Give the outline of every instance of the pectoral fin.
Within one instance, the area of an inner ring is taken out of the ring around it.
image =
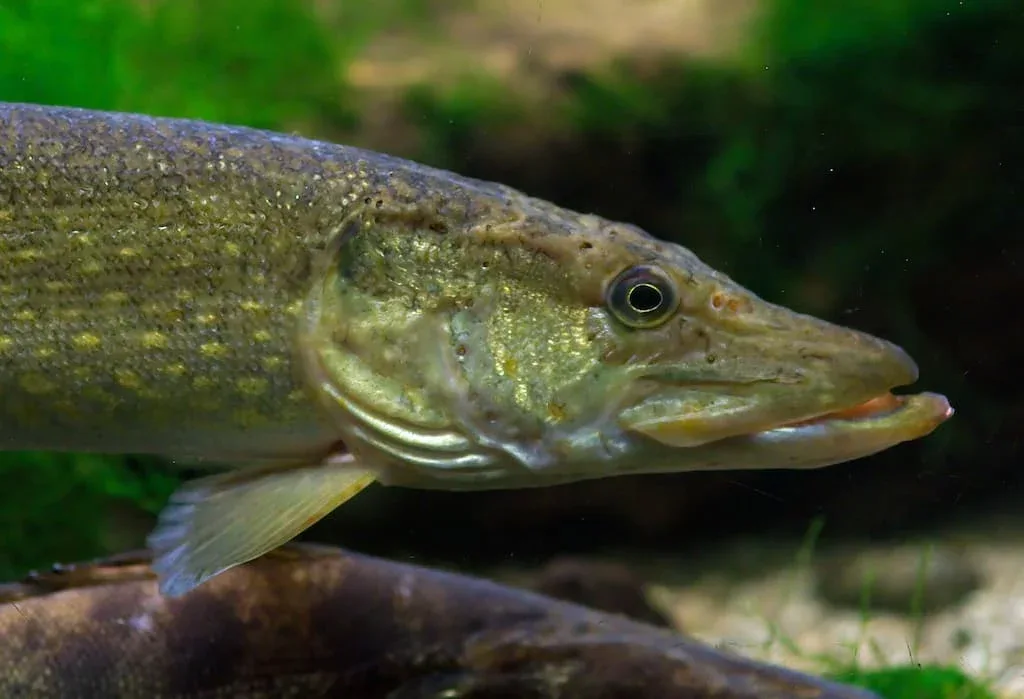
[[[202,478],[186,483],[171,498],[148,541],[153,553],[152,569],[158,574],[161,594],[174,597],[181,596],[207,580],[231,568],[256,558],[287,542],[375,481],[375,472],[358,467],[350,457],[325,464],[278,466],[239,471]]]

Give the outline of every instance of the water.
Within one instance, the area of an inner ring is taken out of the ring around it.
[[[1018,639],[1024,636],[1022,518],[1017,432],[1024,409],[1024,326],[1015,319],[1021,288],[1024,136],[1019,128],[1024,16],[1012,0],[968,4],[947,0],[898,0],[846,13],[809,0],[761,0],[747,3],[544,0],[540,3],[381,3],[379,16],[358,16],[339,3],[210,1],[199,12],[193,4],[100,2],[94,18],[70,0],[51,0],[16,15],[0,8],[0,51],[18,60],[0,62],[0,98],[246,123],[373,148],[510,185],[564,206],[632,223],[688,249],[770,301],[884,337],[905,348],[921,367],[915,390],[946,394],[957,414],[929,436],[863,459],[813,471],[732,471],[609,479],[542,489],[460,494],[372,488],[307,532],[302,538],[404,561],[449,567],[656,620],[743,655],[818,675],[920,664],[953,666],[1007,697],[1024,690]],[[152,459],[9,453],[0,456],[0,578],[142,546],[160,507],[183,475]],[[853,680],[894,698],[913,680],[901,676],[894,691],[862,676]]]

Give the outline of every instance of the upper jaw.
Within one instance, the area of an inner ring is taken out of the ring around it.
[[[808,342],[806,333],[791,341],[786,353],[773,359],[771,350],[786,346],[773,341],[760,360],[751,352],[741,364],[748,372],[730,372],[724,367],[714,373],[704,366],[698,374],[681,366],[656,367],[649,377],[662,385],[646,400],[621,412],[619,426],[667,446],[691,448],[725,439],[745,437],[782,440],[794,445],[802,439],[813,441],[824,458],[829,450],[842,451],[837,444],[854,432],[863,443],[890,445],[926,435],[953,414],[946,398],[933,393],[910,397],[893,397],[891,390],[917,381],[918,367],[908,354],[896,345],[865,334],[822,323],[827,331],[818,342]]]

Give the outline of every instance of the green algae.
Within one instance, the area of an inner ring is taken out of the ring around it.
[[[863,670],[855,670],[831,675],[832,679],[874,691],[885,699],[995,699],[996,695],[982,683],[972,679],[955,667],[923,665],[907,665],[869,671]]]

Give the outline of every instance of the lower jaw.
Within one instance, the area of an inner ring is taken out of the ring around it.
[[[821,468],[870,456],[901,443],[926,436],[954,413],[945,396],[932,393],[923,393],[910,396],[881,397],[856,408],[823,415],[817,418],[724,439],[704,446],[699,458],[694,458],[689,470],[804,470]]]
[[[639,433],[677,451],[674,459],[693,463],[685,469],[731,468],[806,468],[853,459],[888,448],[902,442],[924,437],[953,415],[953,411],[945,397],[937,394],[896,395],[887,392],[860,404],[821,414],[811,418],[773,424],[768,420],[748,431],[715,436],[713,429],[692,429],[687,419],[676,425],[670,422],[647,429],[635,428]]]
[[[779,427],[790,427],[817,424],[835,420],[853,420],[878,418],[892,413],[907,405],[907,396],[897,396],[888,392],[855,406],[831,412],[812,418],[781,425]]]
[[[910,395],[897,395],[887,393],[855,406],[823,414],[813,418],[780,425],[758,434],[784,433],[794,434],[804,431],[809,433],[827,431],[839,435],[847,433],[869,439],[892,438],[893,443],[924,437],[951,417],[954,412],[945,396],[934,393],[925,393]]]

